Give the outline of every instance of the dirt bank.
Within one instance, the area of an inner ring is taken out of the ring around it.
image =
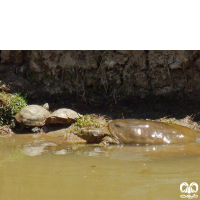
[[[1,51],[1,65],[0,69],[2,73],[9,73],[9,76],[0,79],[6,83],[9,83],[11,87],[26,92],[28,96],[33,98],[40,94],[41,96],[63,95],[65,98],[74,96],[79,99],[92,103],[96,101],[112,101],[116,103],[121,100],[132,98],[137,96],[143,98],[150,96],[172,96],[175,94],[180,96],[187,95],[187,96],[200,97],[198,91],[200,88],[200,64],[199,51]],[[14,77],[18,79],[13,80]]]
[[[21,51],[1,51],[0,79],[1,83],[0,89],[12,93],[17,92],[27,96],[28,103],[41,103],[49,102],[51,109],[66,107],[71,108],[83,113],[97,113],[110,115],[113,118],[150,118],[154,119],[166,116],[182,118],[188,115],[195,114],[197,117],[200,110],[198,103],[200,99],[200,62],[199,51]]]

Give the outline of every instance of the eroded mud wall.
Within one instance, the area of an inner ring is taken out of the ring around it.
[[[133,99],[137,97],[145,98],[152,97],[186,96],[190,98],[200,99],[200,60],[199,51],[3,51],[2,49],[1,54],[0,76],[1,84],[5,84],[9,86],[11,92],[20,92],[27,94],[28,98],[36,99],[47,98],[60,98],[89,102],[90,104],[111,102],[116,103],[122,100]]]

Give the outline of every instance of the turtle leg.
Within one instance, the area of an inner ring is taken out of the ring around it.
[[[111,137],[107,136],[106,136],[102,139],[100,144],[106,145],[113,144],[119,144],[121,143],[117,140]]]
[[[36,127],[34,127],[30,130],[34,133],[39,133],[41,129],[42,128]]]

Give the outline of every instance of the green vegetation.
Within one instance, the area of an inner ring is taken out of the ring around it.
[[[108,121],[110,121],[103,116],[101,116],[94,114],[89,114],[91,115],[85,115],[80,117],[82,118],[77,119],[77,121],[70,126],[70,127],[66,129],[66,133],[75,133],[73,134],[77,135],[83,131],[81,130],[84,130],[88,128],[103,128],[107,127]]]
[[[89,115],[85,115],[80,118],[76,120],[75,125],[81,128],[84,127],[98,127],[99,125],[98,121],[94,119],[94,116]]]
[[[3,92],[1,92],[0,95],[0,125],[5,124],[11,124],[16,113],[17,113],[23,108],[27,105],[25,98],[20,96],[20,94],[10,94]]]

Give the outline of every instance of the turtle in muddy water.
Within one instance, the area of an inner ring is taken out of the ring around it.
[[[197,132],[191,129],[186,127],[173,124],[169,124],[165,123],[146,120],[128,119],[120,119],[109,122],[107,127],[97,128],[82,128],[80,132],[76,133],[78,136],[87,141],[87,143],[100,143],[105,145],[108,144],[122,144],[120,145],[127,144],[173,144],[198,141],[197,138],[200,137],[200,133]]]
[[[60,124],[69,125],[76,121],[76,120],[80,118],[80,115],[76,112],[70,109],[62,108],[60,109],[59,109],[55,111],[51,114],[50,115],[46,120],[46,124]]]
[[[20,111],[20,112],[15,115],[15,126],[18,125],[20,126],[19,132],[21,132],[24,128],[28,127],[33,127],[33,132],[38,131],[38,129],[36,128],[34,130],[34,127],[39,127],[43,126],[45,123],[47,116],[48,118],[50,114],[48,110],[49,107],[48,104],[44,104],[44,106],[43,107],[38,105],[31,105],[27,106]]]

